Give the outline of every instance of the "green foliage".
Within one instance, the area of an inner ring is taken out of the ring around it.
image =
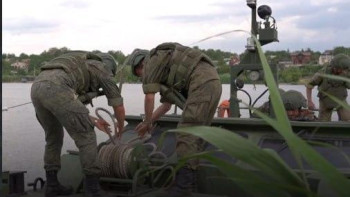
[[[108,51],[109,54],[113,56],[118,63],[118,65],[122,65],[126,58],[126,57],[122,52],[118,50],[119,51]]]
[[[21,60],[29,58],[29,56],[27,54],[23,53],[21,53],[19,57],[20,61]]]
[[[220,74],[219,76],[222,84],[229,84],[230,82],[230,74],[228,73],[224,73],[226,74]]]
[[[3,75],[7,75],[10,74],[11,68],[11,67],[10,63],[6,61],[3,59],[2,60],[2,73]]]
[[[28,72],[24,69],[17,69],[17,75],[21,76],[25,76],[27,73]]]
[[[302,66],[298,67],[290,67],[283,69],[279,70],[279,82],[288,83],[300,83],[302,78],[307,78],[312,76],[321,69],[322,69],[322,66],[309,64],[311,65]]]
[[[230,60],[232,56],[237,55],[237,54],[229,52],[225,52],[220,50],[209,49],[207,50],[200,50],[205,54],[209,57],[209,58],[213,60],[213,61],[217,67],[217,70],[219,74],[223,74],[231,72],[230,71],[229,64],[229,60]],[[198,50],[198,46],[193,48],[197,48]]]
[[[280,159],[274,154],[267,150],[261,149],[253,143],[237,134],[221,128],[200,126],[198,127],[190,127],[171,130],[168,132],[177,132],[191,134],[200,137],[205,140],[214,145],[220,150],[224,152],[228,155],[237,159],[252,167],[249,168],[231,164],[226,161],[215,158],[211,156],[211,153],[207,153],[198,156],[207,159],[220,168],[225,175],[237,183],[245,191],[254,195],[259,194],[259,196],[288,196],[285,191],[287,186],[289,191],[292,193],[297,193],[296,189],[304,186],[302,179],[294,172]],[[308,191],[304,190],[300,193],[308,193]],[[257,169],[260,173],[254,173]],[[185,160],[190,158],[184,158]]]
[[[281,82],[289,83],[296,82],[301,78],[302,74],[302,73],[299,68],[295,67],[291,67],[287,69],[285,69],[279,73],[279,78]]]
[[[215,165],[231,180],[248,193],[254,196],[316,196],[316,194],[312,193],[309,188],[305,172],[301,169],[301,174],[298,174],[286,165],[280,157],[274,151],[261,149],[247,139],[227,130],[213,127],[195,127],[179,128],[167,132],[174,132],[191,134],[201,138],[207,141],[225,153],[239,160],[235,166],[223,160],[216,158],[209,153],[201,153],[180,159],[180,166],[184,161],[193,157],[198,157],[206,159]],[[350,181],[343,175],[331,164],[307,143],[294,133],[289,122],[285,109],[270,67],[257,39],[253,36],[258,49],[259,55],[264,71],[265,80],[270,92],[270,96],[274,112],[276,118],[274,119],[258,111],[253,112],[258,115],[279,133],[283,137],[291,151],[300,168],[303,169],[301,160],[305,161],[327,182],[327,186],[331,187],[336,194],[341,197],[345,197],[349,195]],[[246,167],[240,166],[238,163],[242,163],[246,166],[251,166],[248,171]],[[258,174],[253,172],[258,170]]]
[[[53,47],[43,52],[39,55],[29,55],[22,53],[17,57],[13,54],[2,54],[2,59],[8,59],[10,64],[25,59],[30,59],[30,64],[28,70],[28,75],[36,75],[39,73],[41,64],[67,52],[71,50],[66,47],[59,48]],[[316,52],[311,51],[311,49],[306,49],[312,53],[311,63],[309,65],[305,65],[305,67],[299,67],[299,72],[295,69],[289,68],[282,70],[279,75],[279,79],[283,82],[288,83],[297,83],[300,78],[305,78],[312,76],[320,67],[315,65],[321,53],[316,51]],[[200,50],[213,60],[217,67],[218,74],[222,76],[222,80],[225,84],[227,82],[227,78],[225,74],[230,72],[229,61],[231,57],[238,54],[223,51],[216,49],[215,51],[214,49],[202,50],[197,46],[193,47]],[[268,62],[273,63],[277,63],[281,61],[290,61],[290,50],[282,50],[280,51],[266,51],[265,54]],[[128,55],[123,54],[120,50],[111,50],[107,52],[112,55],[118,63],[118,65],[122,65]],[[350,48],[344,47],[334,47],[334,54],[344,53],[350,55]],[[126,73],[125,81],[130,82],[136,82],[139,80],[137,78],[131,75],[131,71]],[[9,73],[9,68],[3,68],[3,73]],[[96,52],[101,52],[97,50],[93,50]]]
[[[340,47],[335,47],[333,50],[333,55],[336,55],[341,53],[345,54],[349,56],[350,54],[350,48],[346,47],[338,46]]]
[[[7,82],[16,82],[20,81],[22,77],[18,75],[4,75],[3,73],[2,77],[2,81]]]
[[[265,54],[267,58],[268,61],[275,64],[276,63],[278,63],[280,61],[285,61],[290,60],[290,53],[291,52],[287,51],[281,50],[283,51],[266,51]]]
[[[207,49],[209,50],[200,50],[203,52],[212,59],[215,60],[222,60],[222,61],[226,58],[232,58],[230,57],[235,54],[228,52],[226,52],[222,51],[217,49],[218,50],[211,49]]]
[[[319,58],[321,54],[320,52],[313,52],[310,54],[312,54],[310,63],[311,62],[315,64],[318,63]]]
[[[229,74],[230,72],[230,66],[226,65],[225,65],[218,67],[217,70],[219,74]]]
[[[271,70],[263,53],[260,44],[255,37],[254,37],[258,50],[260,59],[261,59],[264,72],[266,78],[266,82],[269,88],[270,92],[270,97],[272,101],[272,105],[276,116],[276,120],[272,119],[268,117],[262,113],[259,113],[261,117],[273,127],[277,132],[283,136],[295,157],[300,162],[302,157],[314,170],[319,172],[321,176],[336,193],[340,196],[345,196],[349,195],[350,181],[343,175],[331,164],[323,157],[304,141],[295,134],[293,132],[285,110],[282,101],[280,94],[278,92],[278,88],[272,74]]]

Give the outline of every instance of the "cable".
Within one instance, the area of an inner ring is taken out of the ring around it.
[[[248,96],[249,100],[249,106],[251,106],[251,102],[252,100],[250,94],[246,91],[242,89],[238,89],[238,91],[242,91],[243,92]],[[251,110],[251,108],[249,108],[249,115],[251,116],[252,115]]]
[[[103,108],[99,107],[100,108],[96,108],[95,111],[96,116],[100,119],[104,120],[100,114],[99,115],[99,111],[103,111],[107,113],[111,118],[113,123],[114,128],[116,124],[116,122],[112,114],[107,110]],[[108,135],[111,141],[114,145],[116,145],[115,141],[112,136],[110,132],[109,131],[105,131]],[[122,131],[117,131],[120,132]]]
[[[254,107],[254,106],[259,99],[269,90],[267,88],[265,91],[258,96],[254,102],[253,101],[252,107]]]
[[[1,110],[3,111],[8,111],[8,109],[19,107],[25,105],[32,103],[33,102],[28,102],[26,103],[25,103],[13,106],[10,107],[6,107]]]

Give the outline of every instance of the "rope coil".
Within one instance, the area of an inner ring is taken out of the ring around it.
[[[137,136],[131,139],[126,142],[116,141],[114,137],[108,131],[107,133],[110,139],[109,141],[101,143],[98,147],[98,158],[101,164],[101,175],[107,177],[113,177],[127,179],[132,178],[136,171],[141,166],[147,166],[153,169],[155,168],[159,169],[165,166],[167,162],[167,156],[163,152],[157,151],[157,146],[153,143],[144,143],[151,138],[151,135],[149,134],[142,137]],[[99,119],[103,119],[99,112],[99,111],[103,111],[107,113],[111,118],[115,126],[115,121],[113,116],[110,112],[105,109],[101,108],[97,108],[95,112]]]

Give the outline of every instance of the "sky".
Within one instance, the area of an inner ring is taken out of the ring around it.
[[[176,42],[189,46],[197,46],[202,49],[216,49],[236,53],[243,53],[249,34],[241,32],[235,32],[196,43],[198,41],[211,36],[234,30],[243,30],[250,31],[251,23],[251,10],[246,4],[245,0],[128,0],[2,0],[2,52],[16,54],[39,54],[53,47],[66,47],[72,50],[80,50],[121,51],[126,55],[130,54],[134,48],[151,49],[164,42]],[[269,5],[272,10],[272,15],[276,20],[279,42],[274,42],[263,47],[264,50],[285,50],[296,51],[309,48],[313,50],[322,52],[338,46],[350,47],[350,14],[348,10],[350,6],[350,0],[258,0],[257,5]],[[263,20],[257,17],[258,22]]]

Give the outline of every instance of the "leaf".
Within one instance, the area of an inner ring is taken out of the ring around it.
[[[248,140],[232,132],[225,129],[214,127],[196,126],[198,127],[190,127],[180,128],[167,131],[170,132],[175,132],[186,133],[194,135],[203,139],[207,141],[227,154],[232,157],[236,158],[254,168],[260,170],[264,175],[281,183],[285,183],[293,185],[304,185],[301,179],[292,171],[288,168],[286,164],[282,163],[281,164],[282,160],[278,160],[273,156],[265,151],[261,149],[256,145]]]
[[[330,98],[335,102],[345,109],[348,110],[350,110],[350,105],[347,104],[346,101],[343,101],[332,95],[324,91],[321,91],[321,92]]]
[[[350,79],[349,78],[335,75],[325,74],[319,74],[320,76],[325,77],[331,79],[343,81],[349,83],[350,83]]]
[[[257,39],[253,34],[252,36],[256,42],[257,47],[264,71],[265,79],[270,91],[270,96],[272,101],[272,105],[278,122],[279,122],[279,129],[277,131],[283,136],[297,160],[299,154],[305,159],[314,170],[318,171],[321,175],[332,188],[341,196],[347,196],[350,192],[350,181],[343,175],[331,164],[304,141],[295,135],[292,130],[290,123],[288,119],[280,96],[270,68],[265,57],[260,44]]]

